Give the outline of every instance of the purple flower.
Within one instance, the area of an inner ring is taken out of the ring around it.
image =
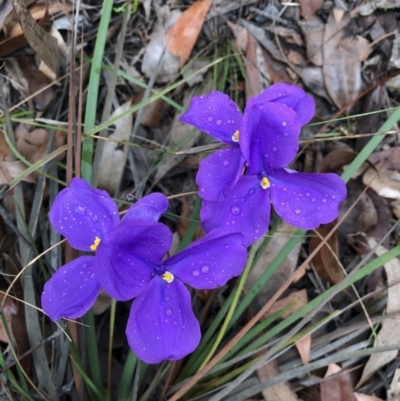
[[[240,274],[247,259],[247,254],[241,234],[229,233],[224,230],[214,230],[200,240],[195,242],[183,251],[163,261],[163,257],[172,244],[172,235],[169,228],[157,221],[169,204],[164,195],[156,193],[145,197],[131,207],[120,222],[116,205],[106,192],[93,189],[83,180],[74,178],[69,187],[60,192],[51,209],[50,220],[57,231],[65,236],[74,248],[85,251],[95,251],[95,256],[82,256],[58,269],[45,286],[42,296],[42,309],[55,321],[62,317],[75,318],[82,316],[94,303],[101,288],[117,300],[128,300],[134,298],[126,331],[129,343],[134,352],[147,363],[157,363],[166,359],[173,360],[180,359],[195,349],[200,341],[200,328],[192,310],[190,294],[184,284],[200,289],[208,289],[223,285],[231,278]]]
[[[269,227],[271,201],[277,214],[290,224],[303,229],[315,229],[321,224],[330,222],[337,217],[339,204],[346,196],[346,187],[342,179],[335,174],[309,174],[296,172],[285,168],[294,158],[299,148],[300,127],[310,121],[314,113],[314,100],[300,88],[285,84],[275,84],[248,102],[238,131],[240,150],[246,163],[246,169],[244,175],[236,179],[234,185],[229,185],[229,191],[224,192],[222,197],[212,199],[203,195],[211,187],[215,193],[215,185],[226,189],[227,181],[221,180],[219,171],[215,182],[211,172],[203,183],[204,191],[198,191],[203,200],[201,214],[202,225],[206,232],[218,227],[225,226],[228,231],[240,231],[244,236],[244,244],[249,245],[258,240]],[[208,120],[207,105],[203,104],[201,109],[194,108],[195,97],[188,112],[197,128],[202,129],[201,125],[196,122]],[[219,117],[224,127],[229,126],[225,116],[230,114],[220,104]],[[213,171],[224,170],[222,159],[213,158]],[[209,97],[217,96],[214,91]]]
[[[239,130],[242,119],[242,115],[237,106],[227,95],[219,92],[211,92],[208,96],[193,97],[189,110],[180,117],[180,121],[194,126],[200,130],[210,135],[216,139],[230,146],[229,147],[215,152],[200,163],[198,174],[196,176],[196,182],[199,187],[199,193],[202,198],[212,201],[222,200],[226,194],[236,183],[242,173],[245,164],[245,160],[239,147]]]

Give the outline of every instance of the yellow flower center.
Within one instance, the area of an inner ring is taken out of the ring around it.
[[[163,274],[163,279],[169,283],[171,283],[174,279],[174,275],[171,273],[167,271]]]
[[[94,251],[96,250],[98,246],[101,241],[101,239],[100,238],[96,236],[94,242],[90,247],[91,250]]]
[[[236,130],[232,137],[233,142],[238,142],[239,140],[239,132],[240,131]]]
[[[266,189],[270,187],[270,183],[268,179],[265,177],[263,177],[260,183],[261,187],[264,189]]]

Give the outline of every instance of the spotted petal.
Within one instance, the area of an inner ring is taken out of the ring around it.
[[[271,102],[283,104],[294,110],[297,116],[300,126],[308,123],[313,118],[315,110],[315,104],[314,100],[311,96],[307,95],[305,91],[299,87],[283,83],[278,83],[269,87],[258,96],[256,102]]]
[[[193,352],[200,342],[200,329],[199,324],[192,310],[190,293],[180,281],[175,279],[169,284],[159,276],[155,276],[147,287],[133,303],[126,330],[128,342],[134,353],[146,363],[159,363],[165,360],[178,360]]]
[[[317,228],[319,225],[328,223],[334,220],[338,215],[340,202],[345,198],[347,193],[344,181],[337,175],[332,173],[320,174],[307,174],[284,169],[280,169],[270,175],[271,188],[271,200],[278,215],[287,222],[293,226],[308,230]]]
[[[215,91],[205,96],[197,96],[192,99],[189,109],[180,117],[180,121],[194,126],[198,129],[208,134],[218,140],[228,144],[233,145],[232,137],[239,128],[242,119],[242,115],[237,106],[228,96],[218,91]]]
[[[55,199],[50,211],[50,220],[56,231],[66,237],[70,244],[75,248],[84,251],[90,251],[90,246],[93,245],[95,238],[103,238],[105,234],[116,226],[119,222],[118,210],[115,203],[107,192],[96,189],[92,189],[88,183],[82,179],[78,178],[73,178],[69,187],[62,190]]]
[[[94,272],[93,263],[93,256],[82,256],[60,267],[46,284],[45,284],[41,299],[42,307],[44,311],[54,322],[62,318],[77,318],[83,315],[92,307],[95,302],[100,290],[100,286]]]
[[[153,193],[144,197],[130,207],[123,217],[122,222],[125,222],[133,220],[158,221],[162,214],[167,210],[168,206],[168,200],[164,194],[158,193]]]
[[[247,174],[251,175],[263,172],[268,172],[280,167],[285,167],[294,159],[299,147],[299,142],[300,126],[297,119],[296,113],[291,109],[283,104],[268,102],[249,102],[246,108],[241,128],[240,143],[242,152],[248,163],[248,169]]]
[[[165,261],[164,264],[165,268],[186,284],[198,289],[210,289],[225,285],[228,280],[241,274],[244,268],[247,258],[247,250],[243,243],[243,235],[239,233],[227,233],[223,227],[212,231],[204,237],[194,242],[184,250]]]
[[[95,263],[96,273],[101,286],[109,295],[118,300],[128,300],[133,298],[142,292],[153,275],[154,267],[161,264],[163,257],[170,247],[172,240],[172,235],[168,227],[160,223],[145,221],[129,221],[120,224],[117,228],[109,232],[98,246],[95,257]]]
[[[199,195],[204,199],[212,201],[223,200],[226,194],[234,186],[241,175],[244,167],[245,161],[239,148],[233,149],[224,149],[216,151],[201,162],[196,177],[196,182],[199,187]]]
[[[203,229],[207,232],[217,228],[223,227],[228,232],[238,232],[243,234],[244,238],[243,242],[245,246],[250,245],[262,237],[267,230],[269,225],[270,215],[270,210],[269,189],[263,189],[260,185],[260,180],[254,176],[242,176],[223,201],[213,202],[203,200],[200,215]]]

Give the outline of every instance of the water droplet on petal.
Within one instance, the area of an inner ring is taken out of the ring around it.
[[[170,300],[170,296],[165,296],[165,301],[169,301]]]
[[[220,126],[222,124],[222,120],[217,120],[216,123],[216,125]]]
[[[282,134],[286,137],[289,135],[287,134],[289,133],[285,132]]]
[[[83,263],[82,265],[82,269],[86,269],[88,266],[88,264],[87,263]]]
[[[282,122],[282,126],[285,126],[283,127],[287,126],[287,122],[283,121],[285,122]]]
[[[322,204],[323,202],[325,204],[327,201],[327,199],[323,198],[322,200]]]
[[[274,152],[276,152],[278,150],[277,147],[273,147],[272,150]]]
[[[230,163],[229,160],[224,160],[222,164],[223,164],[224,168],[225,167],[229,166]]]
[[[197,277],[199,277],[200,273],[201,272],[197,269],[193,269],[195,270],[192,270],[192,276]]]
[[[240,206],[235,204],[235,205],[232,206],[230,210],[233,215],[239,215],[241,211],[241,207]]]
[[[336,195],[331,195],[332,200],[333,199],[336,199]]]
[[[316,200],[315,198],[312,198],[311,201],[312,202],[314,203]]]
[[[94,278],[95,277],[95,273],[92,273],[90,276],[90,278]]]
[[[207,264],[205,264],[201,267],[201,271],[206,274],[207,273],[209,272],[210,268],[211,267]]]
[[[248,192],[249,195],[253,195],[255,191],[254,189],[250,189]]]
[[[98,216],[97,215],[93,215],[92,218],[92,220],[93,222],[97,222],[98,220]]]
[[[301,209],[297,208],[294,210],[294,211],[296,215],[300,215],[301,213]]]
[[[213,117],[211,116],[207,118],[208,122],[212,122],[213,121]]]
[[[86,208],[87,207],[83,206],[78,205],[75,209],[75,213],[76,212],[81,215],[84,216],[82,215],[86,215]]]
[[[307,198],[308,197],[311,195],[310,192],[306,192],[305,194]]]
[[[171,316],[173,312],[171,308],[167,308],[165,311],[165,313],[167,316]]]

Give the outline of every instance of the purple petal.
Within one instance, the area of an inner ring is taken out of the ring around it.
[[[283,104],[294,110],[296,113],[300,126],[308,123],[313,118],[315,110],[315,104],[314,100],[311,96],[307,95],[305,91],[299,87],[283,83],[278,83],[271,86],[261,93],[257,98],[257,102],[271,102]]]
[[[60,267],[46,284],[45,284],[41,299],[42,307],[44,311],[54,322],[62,318],[77,318],[83,315],[92,307],[95,302],[100,290],[100,286],[94,272],[93,264],[94,256],[82,256]]]
[[[170,247],[172,242],[172,235],[168,227],[160,223],[144,221],[134,221],[121,224],[115,229],[109,232],[101,242],[98,247],[95,257],[95,262],[96,273],[101,286],[110,296],[118,300],[129,300],[141,293],[144,289],[153,275],[154,267],[160,265],[163,257]]]
[[[307,174],[284,169],[279,169],[269,176],[271,184],[271,200],[278,215],[287,222],[292,225],[306,230],[317,228],[319,225],[331,222],[338,216],[340,202],[345,198],[347,193],[344,181],[337,175],[332,173],[320,174]]]
[[[168,206],[168,200],[163,194],[159,193],[153,193],[144,197],[130,207],[123,217],[122,222],[133,220],[158,221],[162,214],[167,210]]]
[[[223,200],[226,193],[228,193],[236,183],[243,171],[245,160],[242,155],[240,149],[236,148],[237,149],[223,149],[215,152],[200,163],[199,169],[196,178],[196,182],[199,187],[199,195],[204,199],[212,201]]]
[[[79,178],[73,178],[69,187],[62,190],[55,199],[50,211],[50,220],[56,231],[66,237],[72,247],[84,251],[89,251],[91,245],[93,245],[96,237],[102,239],[106,233],[115,227],[119,222],[118,208],[112,198],[104,191],[96,189],[92,189],[87,182]]]
[[[190,293],[180,281],[175,279],[169,284],[159,276],[156,276],[133,303],[126,330],[129,345],[138,357],[147,363],[159,363],[165,360],[178,360],[193,352],[200,342],[200,329],[199,324],[192,310]]]
[[[227,233],[223,227],[212,231],[204,237],[196,241],[184,250],[164,262],[164,266],[166,270],[172,272],[175,276],[186,284],[198,289],[210,289],[225,285],[228,280],[241,274],[247,260],[247,250],[243,243],[243,235],[238,233]]]
[[[192,99],[188,111],[180,117],[180,121],[194,126],[198,129],[208,134],[214,138],[227,144],[238,146],[232,141],[232,137],[237,130],[239,130],[242,118],[242,114],[238,109],[237,105],[226,95],[220,92],[215,91],[205,96],[197,96]]]
[[[208,232],[214,229],[222,227],[229,232],[238,232],[243,234],[244,238],[243,242],[246,246],[250,245],[262,237],[267,230],[269,225],[270,215],[270,209],[269,190],[261,188],[259,179],[254,176],[242,176],[223,201],[213,202],[203,200],[200,215],[203,229]]]
[[[294,159],[299,147],[299,142],[300,126],[298,122],[296,114],[293,110],[282,104],[267,102],[263,103],[259,102],[249,102],[246,108],[241,128],[240,143],[242,152],[248,163],[248,169],[247,174],[251,175],[270,171],[274,169],[287,166]]]

